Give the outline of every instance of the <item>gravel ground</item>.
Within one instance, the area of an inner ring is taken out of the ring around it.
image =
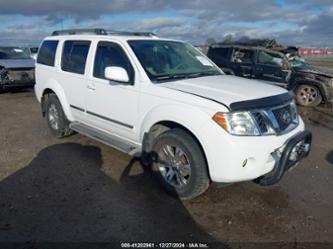
[[[313,132],[313,146],[309,157],[288,173],[284,177],[278,184],[268,187],[261,187],[251,182],[238,183],[223,188],[211,187],[205,194],[191,201],[181,201],[167,195],[156,184],[149,171],[145,169],[133,158],[79,134],[63,139],[56,139],[50,134],[45,121],[41,116],[40,108],[32,92],[16,92],[0,94],[0,242],[94,242],[181,241],[210,242],[210,245],[242,243],[249,246],[251,242],[257,242],[253,248],[258,248],[261,242],[289,242],[295,245],[305,242],[333,242],[333,218],[332,214],[333,202],[333,116],[331,107],[322,107],[315,109],[300,109],[307,126]]]

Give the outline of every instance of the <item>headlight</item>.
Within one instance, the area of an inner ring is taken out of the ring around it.
[[[246,136],[256,136],[260,135],[260,133],[252,117],[249,112],[244,111],[242,112],[236,112],[224,113],[220,112],[214,115],[213,120],[231,134],[235,135]]]

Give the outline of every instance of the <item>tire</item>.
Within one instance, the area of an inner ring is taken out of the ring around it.
[[[323,99],[321,94],[319,90],[316,86],[311,85],[307,85],[303,84],[305,85],[299,85],[296,90],[296,100],[299,105],[303,106],[312,107],[317,106],[321,103]]]
[[[178,128],[177,128],[166,131],[153,140],[152,149],[152,154],[154,154],[154,161],[152,164],[152,169],[155,176],[162,187],[168,192],[182,199],[191,199],[198,196],[207,190],[210,184],[206,161],[203,153],[198,143],[190,134],[183,130]],[[177,161],[177,154],[182,156],[179,156]],[[174,157],[170,156],[173,152]]]
[[[52,134],[59,138],[65,137],[71,135],[72,131],[69,127],[70,122],[69,122],[64,113],[60,102],[55,94],[49,94],[47,100],[46,99],[45,109],[45,114],[49,129],[51,130]]]

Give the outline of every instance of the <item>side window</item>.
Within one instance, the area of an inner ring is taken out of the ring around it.
[[[91,41],[65,41],[63,48],[62,59],[62,64],[61,66],[62,70],[69,72],[80,74],[84,74],[85,70],[86,61]]]
[[[209,50],[208,55],[215,63],[224,62],[222,61],[227,61],[229,53],[229,48],[219,47],[212,47]]]
[[[252,64],[253,62],[254,54],[254,50],[242,49],[237,48],[237,49],[234,50],[232,61],[236,63],[241,63]]]
[[[282,56],[278,54],[272,53],[265,51],[260,51],[258,57],[258,63],[263,64],[273,65],[278,66],[282,66],[283,64],[283,58]]]
[[[40,50],[38,54],[37,63],[40,64],[51,66],[54,66],[55,60],[55,56],[58,44],[58,41],[56,40],[47,40],[42,43]]]
[[[134,81],[134,71],[132,66],[127,56],[121,47],[117,44],[110,42],[99,42],[97,48],[95,58],[93,76],[97,78],[105,79],[104,75],[104,71],[106,67],[113,66],[121,67],[125,69],[127,72],[129,76],[130,82],[133,83]]]

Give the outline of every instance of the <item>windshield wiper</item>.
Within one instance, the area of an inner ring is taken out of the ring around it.
[[[173,75],[165,75],[159,76],[155,78],[155,81],[162,81],[166,80],[181,79],[188,78],[188,74],[177,74]]]
[[[207,76],[220,75],[220,73],[215,71],[205,71],[207,72],[190,73],[186,74],[182,74],[166,75],[162,75],[155,78],[155,81],[161,81],[170,80],[183,79],[194,78]]]
[[[189,78],[193,78],[200,77],[209,76],[220,75],[220,73],[215,71],[207,71],[205,72],[201,72],[189,74],[188,75]]]

